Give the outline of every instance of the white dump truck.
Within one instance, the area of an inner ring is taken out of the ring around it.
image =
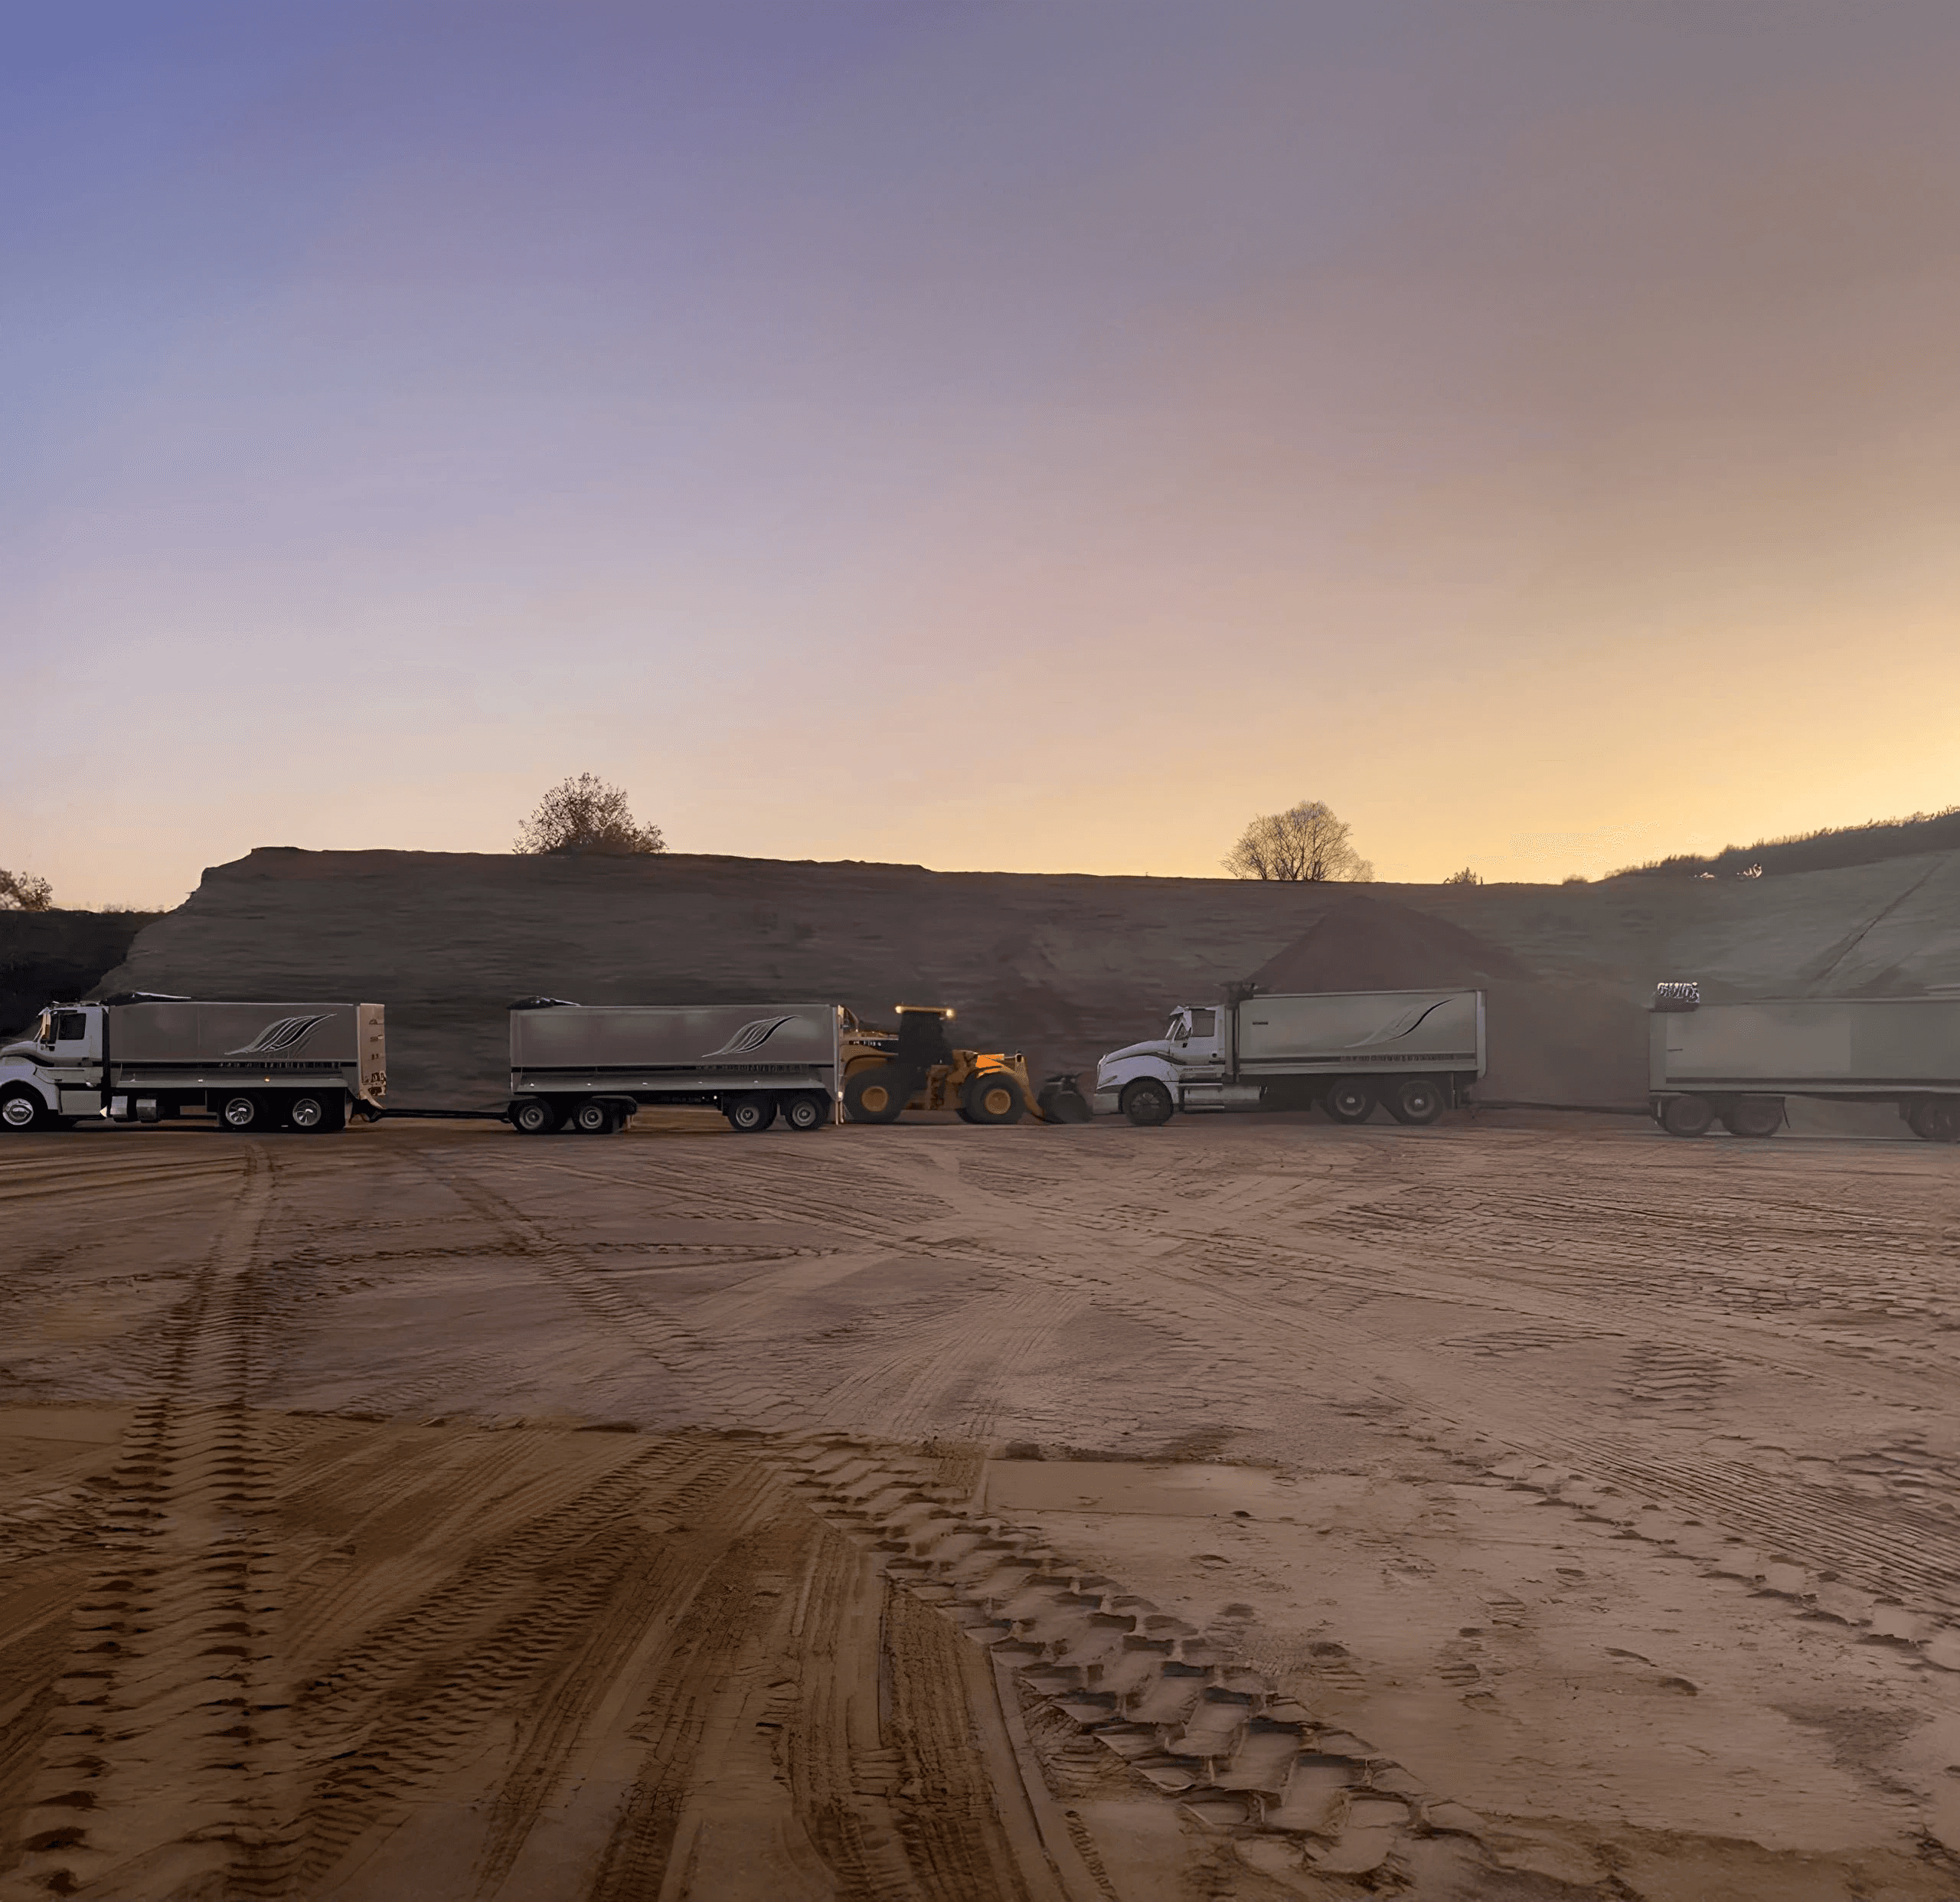
[[[0,1047],[0,1129],[66,1129],[84,1118],[146,1124],[173,1119],[188,1113],[210,1113],[234,1131],[331,1132],[344,1128],[351,1112],[378,1116],[387,1092],[384,1015],[381,1005],[364,1003],[219,1002],[126,992],[96,1003],[54,1004],[42,1011],[31,1036]]]
[[[1657,986],[1650,1026],[1651,1107],[1656,1119],[1670,1135],[1700,1136],[1718,1122],[1733,1135],[1767,1138],[1784,1125],[1786,1099],[1792,1096],[1893,1103],[1916,1136],[1932,1141],[1960,1142],[1960,998],[1792,999],[1704,1005],[1697,983],[1681,981]]]
[[[508,1119],[521,1134],[543,1135],[564,1129],[598,1135],[618,1130],[642,1105],[701,1106],[720,1110],[736,1131],[759,1133],[781,1118],[789,1129],[807,1132],[833,1123],[846,1056],[858,1034],[857,1021],[844,1006],[822,1003],[663,1005],[581,1005],[561,1000],[533,997],[510,1008],[511,1092]]]
[[[1459,1102],[1485,1069],[1485,997],[1478,990],[1262,994],[1247,986],[1230,986],[1221,1004],[1178,1005],[1162,1038],[1116,1050],[1099,1060],[1095,1107],[1147,1127],[1165,1123],[1178,1110],[1322,1108],[1334,1121],[1358,1124],[1380,1106],[1403,1123],[1429,1124]]]

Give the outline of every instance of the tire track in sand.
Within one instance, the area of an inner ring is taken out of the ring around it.
[[[162,1329],[161,1391],[138,1410],[113,1475],[118,1492],[97,1543],[107,1554],[76,1611],[68,1668],[59,1682],[23,1837],[26,1851],[0,1895],[124,1897],[205,1883],[240,1895],[285,1892],[288,1760],[275,1660],[279,1606],[270,1468],[250,1410],[263,1299],[255,1268],[259,1238],[272,1201],[273,1174],[263,1146],[251,1144],[234,1211],[191,1290]]]

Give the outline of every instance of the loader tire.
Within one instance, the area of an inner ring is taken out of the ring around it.
[[[844,1094],[846,1116],[851,1121],[863,1123],[888,1123],[896,1121],[903,1113],[910,1094],[905,1074],[895,1065],[880,1065],[857,1070],[847,1078]]]
[[[1119,1104],[1123,1113],[1133,1125],[1140,1127],[1161,1126],[1170,1120],[1177,1107],[1168,1087],[1155,1078],[1142,1078],[1127,1085],[1121,1093]]]
[[[969,1121],[983,1125],[1008,1125],[1019,1121],[1025,1110],[1025,1100],[1018,1080],[1011,1074],[1000,1070],[979,1073],[969,1079],[962,1088],[961,1107]]]

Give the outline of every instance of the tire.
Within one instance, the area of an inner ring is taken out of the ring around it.
[[[266,1119],[263,1106],[257,1099],[245,1094],[225,1098],[220,1109],[220,1119],[225,1129],[240,1133],[261,1129]]]
[[[510,1121],[518,1133],[533,1136],[555,1132],[561,1126],[564,1117],[558,1106],[542,1097],[521,1098],[511,1104],[508,1113]]]
[[[731,1128],[740,1133],[760,1133],[768,1129],[775,1122],[778,1110],[776,1097],[757,1092],[734,1097],[727,1106],[724,1113]]]
[[[1323,1106],[1331,1121],[1345,1125],[1365,1123],[1377,1106],[1374,1086],[1363,1078],[1337,1078],[1328,1085],[1323,1099]]]
[[[1437,1080],[1428,1077],[1411,1077],[1398,1080],[1386,1094],[1386,1105],[1394,1119],[1404,1125],[1425,1126],[1436,1123],[1442,1116],[1447,1104],[1447,1091]]]
[[[1925,1140],[1952,1143],[1960,1141],[1960,1097],[1936,1097],[1923,1099],[1913,1105],[1906,1119],[1914,1134]]]
[[[969,1078],[962,1087],[961,1106],[971,1122],[982,1125],[1004,1126],[1019,1122],[1025,1110],[1025,1099],[1018,1080],[1010,1073],[998,1070],[981,1072]]]
[[[0,1098],[0,1129],[15,1133],[24,1133],[47,1127],[54,1119],[37,1093],[25,1088],[16,1088]]]
[[[1155,1078],[1141,1078],[1125,1087],[1119,1100],[1122,1112],[1135,1127],[1161,1126],[1170,1120],[1177,1107],[1170,1090],[1164,1083]]]
[[[1706,1098],[1697,1096],[1681,1096],[1668,1098],[1658,1112],[1657,1119],[1663,1129],[1671,1136],[1684,1138],[1700,1137],[1709,1129],[1714,1121],[1714,1107]]]
[[[289,1127],[300,1133],[328,1132],[338,1126],[332,1119],[331,1102],[323,1094],[305,1091],[293,1096],[287,1105],[286,1119]]]
[[[1762,1139],[1773,1136],[1782,1126],[1785,1118],[1784,1100],[1779,1097],[1743,1096],[1721,1116],[1722,1126],[1732,1135],[1743,1138]]]
[[[599,1100],[589,1100],[579,1103],[570,1118],[571,1126],[579,1133],[593,1135],[610,1134],[617,1127],[617,1117],[613,1105]]]
[[[847,1118],[855,1123],[878,1124],[893,1123],[902,1115],[911,1094],[905,1073],[895,1065],[877,1065],[853,1072],[845,1080],[844,1100]]]
[[[806,1132],[822,1127],[831,1119],[831,1105],[829,1098],[812,1092],[789,1096],[781,1106],[781,1115],[786,1127],[792,1131]]]

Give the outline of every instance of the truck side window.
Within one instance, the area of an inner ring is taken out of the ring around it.
[[[85,1039],[87,1034],[87,1015],[80,1011],[60,1011],[54,1015],[54,1036],[56,1041],[79,1041]]]
[[[1194,1038],[1208,1038],[1216,1034],[1215,1012],[1210,1009],[1200,1009],[1191,1011],[1190,1035]]]

